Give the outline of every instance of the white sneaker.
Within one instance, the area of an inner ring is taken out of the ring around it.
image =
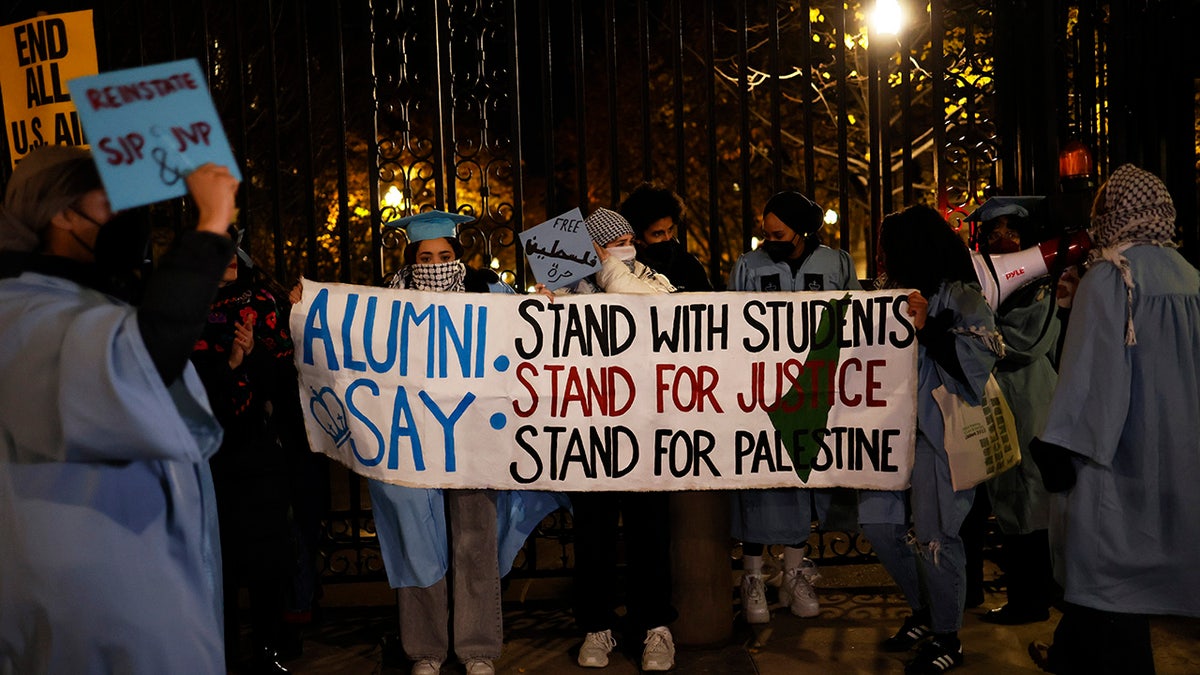
[[[608,665],[609,661],[608,655],[616,645],[610,629],[600,632],[592,632],[587,634],[579,652],[578,663],[581,667],[602,668]]]
[[[747,623],[754,624],[764,624],[769,622],[770,614],[766,599],[763,578],[761,574],[748,573],[743,575],[740,585],[742,610]]]
[[[424,659],[414,663],[411,671],[411,675],[439,675],[441,663],[430,659]]]
[[[808,618],[818,616],[820,612],[819,601],[809,578],[804,572],[804,568],[799,568],[786,569],[780,591],[781,601],[787,603],[791,611],[795,616]]]
[[[668,628],[664,626],[647,631],[641,666],[643,671],[669,671],[674,665],[675,649],[672,636]]]
[[[806,557],[802,559],[800,571],[806,580],[811,584],[822,577],[817,566],[814,561]]]
[[[480,658],[468,659],[465,665],[465,669],[466,675],[495,675],[496,672],[491,660]]]

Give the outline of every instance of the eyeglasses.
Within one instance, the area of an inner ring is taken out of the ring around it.
[[[988,243],[991,244],[997,243],[1006,238],[1008,241],[1019,242],[1020,238],[1020,234],[1016,230],[1006,229],[1008,228],[1002,229],[997,228],[988,233],[987,238]]]

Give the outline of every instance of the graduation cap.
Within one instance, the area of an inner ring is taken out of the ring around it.
[[[964,219],[969,222],[986,222],[1005,215],[1026,218],[1034,211],[1045,198],[1044,196],[999,196],[990,198]]]
[[[387,222],[387,226],[405,229],[410,243],[445,237],[450,238],[456,237],[457,224],[474,221],[475,217],[466,215],[434,210],[422,212]]]

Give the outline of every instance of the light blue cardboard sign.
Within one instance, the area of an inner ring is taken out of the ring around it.
[[[182,196],[188,192],[183,178],[206,161],[226,166],[240,180],[241,176],[199,65],[195,58],[71,79],[68,85],[112,208],[117,211]]]
[[[520,233],[520,238],[534,276],[549,289],[553,290],[576,282],[598,271],[601,266],[580,210],[576,208]]]

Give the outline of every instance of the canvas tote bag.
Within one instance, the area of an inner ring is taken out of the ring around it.
[[[956,491],[970,488],[1015,466],[1020,463],[1020,448],[1013,416],[994,376],[990,375],[985,388],[982,405],[972,406],[942,385],[933,391],[933,395],[942,413],[945,429],[945,448],[948,454],[953,487]]]

